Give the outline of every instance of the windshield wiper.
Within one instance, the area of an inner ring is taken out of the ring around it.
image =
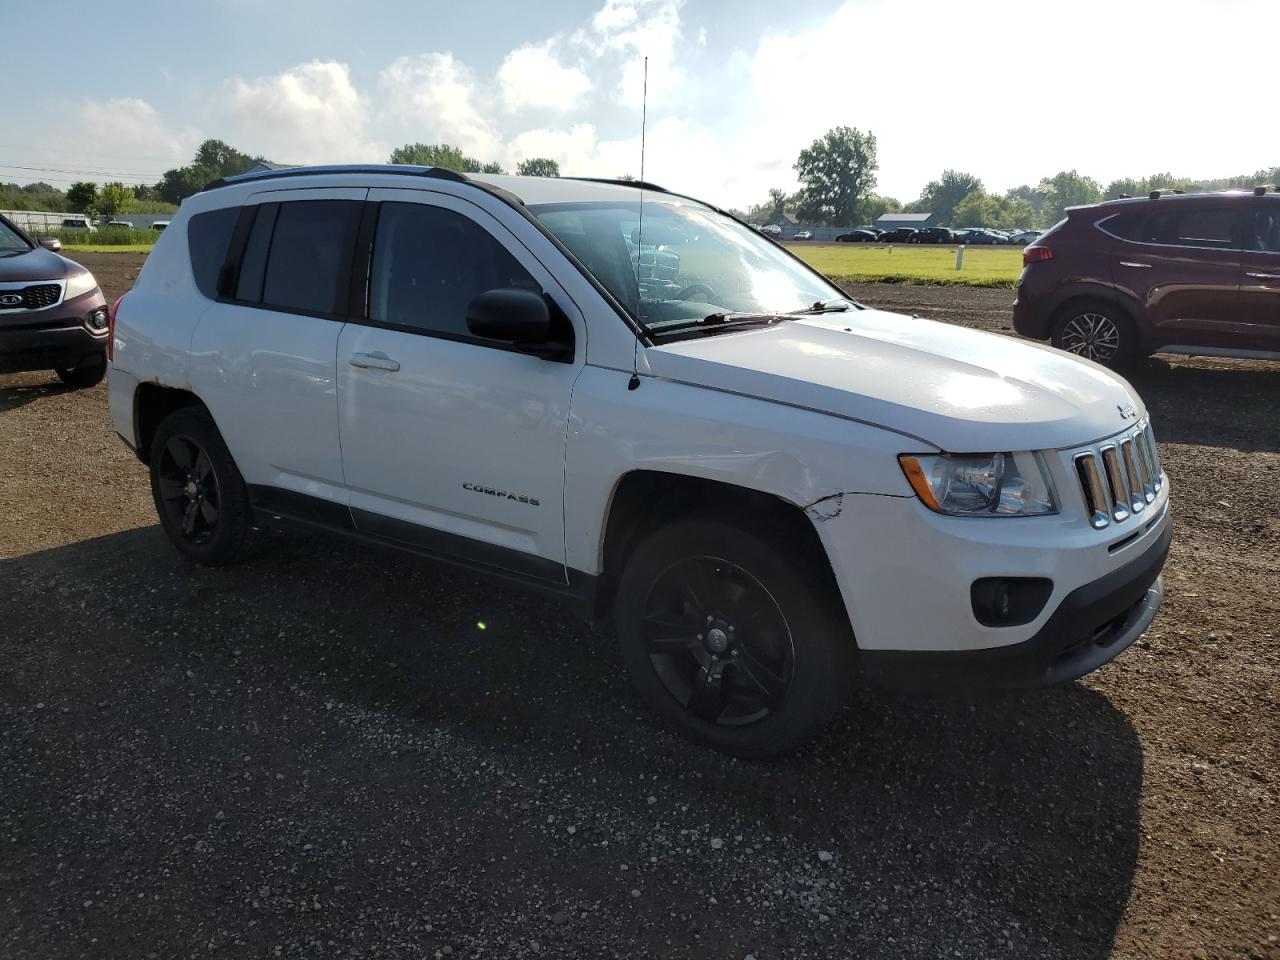
[[[712,313],[702,318],[690,318],[650,328],[653,335],[663,335],[675,332],[685,332],[692,329],[703,328],[715,329],[748,324],[761,324],[770,325],[787,319],[786,315],[774,313],[757,313],[724,311]]]
[[[853,308],[851,302],[843,299],[835,299],[824,301],[817,301],[808,307],[789,312],[789,315],[800,315],[821,314],[835,312],[845,312]]]

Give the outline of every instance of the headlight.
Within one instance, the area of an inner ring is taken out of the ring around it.
[[[915,493],[925,505],[936,512],[956,516],[1024,516],[1054,514],[1057,509],[1052,487],[1038,455],[1033,452],[1019,452],[972,455],[900,455],[900,464]]]
[[[91,272],[85,272],[72,275],[66,279],[65,300],[93,291],[98,285]]]

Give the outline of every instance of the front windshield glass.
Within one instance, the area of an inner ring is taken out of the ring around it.
[[[804,310],[819,302],[843,298],[841,291],[787,255],[770,241],[728,217],[705,208],[665,199],[644,204],[643,235],[641,231],[639,203],[569,203],[530,206],[531,212],[555,235],[617,300],[653,334],[716,314],[784,314]]]
[[[31,248],[26,239],[4,220],[0,218],[0,256],[6,256],[25,252]]]

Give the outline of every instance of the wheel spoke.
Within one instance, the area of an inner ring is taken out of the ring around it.
[[[165,500],[177,500],[185,497],[185,492],[183,483],[179,480],[164,477],[160,477],[158,483],[161,498]]]
[[[660,613],[645,617],[642,623],[646,644],[652,654],[667,654],[683,651],[697,642],[697,624],[689,618],[674,614]]]
[[[182,534],[189,536],[195,532],[195,524],[199,505],[198,501],[190,500],[187,505],[184,511],[182,521]]]
[[[696,611],[705,614],[710,613],[715,605],[718,592],[715,581],[715,569],[709,565],[714,562],[703,558],[698,558],[688,563],[688,570],[684,583],[686,592],[690,598]]]
[[[204,500],[200,501],[200,512],[207,525],[211,528],[216,521],[218,516],[218,509],[215,503],[206,497]]]
[[[755,656],[750,650],[744,646],[738,648],[738,654],[732,662],[744,678],[761,692],[770,704],[777,702],[786,691],[786,680]]]
[[[167,442],[165,449],[169,456],[180,469],[189,472],[193,464],[192,447],[184,438],[175,436]]]
[[[695,715],[709,722],[715,722],[723,711],[723,674],[719,665],[713,665],[710,669],[703,667],[696,676],[690,696],[688,707]]]
[[[197,479],[203,482],[209,475],[212,469],[211,461],[206,452],[201,448],[195,463],[195,475]]]

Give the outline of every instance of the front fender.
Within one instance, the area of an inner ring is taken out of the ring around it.
[[[805,509],[840,494],[865,493],[907,497],[914,496],[896,461],[898,453],[922,448],[920,442],[889,430],[823,413],[665,380],[645,378],[636,390],[627,390],[630,373],[587,366],[575,386],[570,413],[566,452],[565,514],[566,562],[572,568],[594,574],[603,570],[603,543],[610,502],[623,476],[635,470],[662,472],[720,482],[774,496]]]

